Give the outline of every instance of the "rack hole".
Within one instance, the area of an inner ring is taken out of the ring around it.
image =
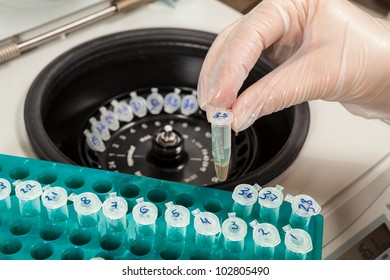
[[[181,248],[178,246],[170,246],[172,245],[163,247],[160,253],[161,258],[165,260],[178,260],[181,254]]]
[[[15,235],[19,235],[18,236],[24,235],[30,232],[32,228],[32,224],[28,222],[24,221],[16,221],[10,225],[10,232]]]
[[[95,182],[92,187],[95,192],[103,194],[104,193],[108,193],[113,187],[112,182],[108,180],[100,180],[96,182]]]
[[[140,192],[140,190],[138,186],[134,184],[127,184],[120,188],[120,192],[121,196],[125,197],[126,198],[133,198],[138,196]]]
[[[210,212],[215,213],[220,212],[222,210],[222,206],[221,202],[217,199],[210,199],[205,201],[204,205],[203,205],[205,210]]]
[[[15,180],[19,180],[24,179],[28,177],[30,173],[29,169],[26,167],[17,167],[13,169],[9,172],[10,179],[11,178]]]
[[[83,260],[84,258],[84,252],[82,249],[78,248],[70,248],[65,250],[64,250],[62,254],[61,255],[61,259],[64,260]]]
[[[81,246],[85,245],[90,242],[92,238],[90,233],[88,231],[82,230],[76,230],[72,232],[70,236],[70,242],[75,245],[77,246]]]
[[[132,243],[130,247],[130,251],[135,255],[139,256],[143,256],[147,254],[151,251],[151,246],[150,242],[143,240],[139,241],[137,240]]]
[[[158,203],[165,201],[167,198],[167,194],[165,190],[159,189],[152,189],[152,190],[148,192],[147,196],[149,200],[153,202]]]
[[[194,202],[192,195],[184,193],[176,196],[175,200],[176,204],[178,204],[188,208],[189,207],[193,206]]]
[[[40,235],[42,239],[48,241],[52,241],[57,239],[61,236],[62,232],[61,228],[58,227],[53,225],[48,225],[50,226],[46,226],[40,230]]]
[[[107,234],[108,235],[103,236],[100,242],[100,247],[105,250],[110,251],[111,251],[118,249],[122,244],[122,239],[115,235],[111,235]]]
[[[37,178],[38,182],[40,182],[42,184],[50,184],[54,183],[57,179],[57,176],[55,172],[51,171],[47,171],[39,174]]]
[[[36,259],[37,260],[44,260],[49,258],[53,253],[53,248],[50,244],[44,243],[40,243],[33,245],[30,252],[32,258]]]
[[[68,188],[73,189],[77,189],[81,187],[85,184],[84,178],[82,176],[78,175],[74,175],[74,176],[69,177],[65,180],[65,184]]]
[[[4,241],[0,243],[0,252],[6,255],[11,255],[16,253],[21,250],[22,246],[22,242],[19,239],[15,238],[11,238],[11,239],[4,240]]]

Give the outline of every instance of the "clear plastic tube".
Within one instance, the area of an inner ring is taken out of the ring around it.
[[[282,228],[286,232],[285,237],[285,247],[286,245],[285,258],[288,260],[302,260],[306,259],[308,253],[313,249],[312,242],[310,235],[304,230],[295,228],[291,228],[291,225],[287,225]]]
[[[257,257],[261,259],[274,259],[275,248],[281,242],[279,233],[277,229],[274,225],[267,223],[258,223],[255,219],[249,224],[253,229],[253,234],[252,234],[254,242],[254,252]]]
[[[174,205],[173,202],[167,202],[165,205],[167,208],[165,212],[165,220],[167,224],[166,231],[166,236],[168,241],[175,242],[184,242],[186,237],[186,229],[190,222],[190,214],[189,210],[185,207],[180,205]]]
[[[235,212],[238,217],[245,218],[249,216],[252,212],[253,206],[256,202],[258,198],[258,194],[261,189],[261,187],[257,184],[252,185],[246,184],[240,184],[235,187],[235,188],[232,194],[232,198],[234,202],[232,208],[233,212]]]
[[[112,192],[107,199],[103,202],[102,206],[102,210],[103,214],[106,219],[107,229],[113,232],[120,232],[126,230],[127,225],[127,221],[126,216],[128,208],[128,203],[124,198],[116,196],[116,192]]]
[[[78,195],[73,193],[69,196],[69,200],[73,201],[74,208],[78,216],[78,222],[80,226],[85,227],[92,227],[97,225],[99,220],[98,212],[101,208],[102,204],[100,200],[96,194],[89,192],[85,192]]]
[[[54,222],[61,222],[67,220],[69,217],[69,213],[67,205],[68,196],[66,191],[64,188],[56,186],[54,187],[48,185],[43,188],[43,193],[41,197],[42,203],[46,209],[48,214],[49,219]]]
[[[321,209],[320,205],[311,197],[307,195],[301,195],[293,196],[288,194],[285,199],[287,201],[291,203],[292,210],[289,222],[292,227],[297,228],[306,229],[309,225],[312,216],[318,215],[320,213]]]
[[[236,218],[236,213],[232,212],[228,214],[229,218],[224,221],[222,225],[222,233],[224,237],[224,246],[227,251],[231,253],[241,253],[244,249],[245,237],[247,233],[247,225],[245,221],[237,217]]]
[[[217,109],[213,114],[210,119],[211,126],[212,142],[212,151],[216,174],[219,181],[225,181],[228,176],[229,167],[231,152],[231,124],[233,120],[233,115],[231,112],[224,109]]]
[[[19,203],[20,214],[27,217],[31,217],[39,215],[41,210],[40,207],[40,197],[42,193],[42,187],[40,183],[36,181],[32,180],[22,181],[18,180],[12,183],[15,187],[15,194],[18,199]]]
[[[3,178],[0,178],[0,212],[4,212],[11,208],[11,201],[10,197],[11,189],[11,185],[9,181]]]
[[[210,212],[202,212],[198,209],[196,209],[191,212],[195,217],[194,222],[195,233],[196,231],[195,238],[195,242],[199,247],[203,248],[207,248],[211,251],[214,247],[216,241],[220,235],[221,231],[220,223],[218,217],[214,214]]]
[[[156,220],[158,215],[158,211],[157,207],[153,204],[149,202],[144,201],[143,197],[136,199],[137,204],[134,207],[132,211],[133,218],[136,224],[136,233],[138,237],[143,238],[155,235],[156,231]]]
[[[258,201],[260,205],[260,222],[265,223],[270,223],[276,225],[278,223],[280,207],[283,202],[283,194],[282,192],[284,188],[278,185],[275,187],[268,187],[264,188],[259,192]]]

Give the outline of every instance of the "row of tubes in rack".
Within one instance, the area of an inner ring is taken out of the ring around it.
[[[100,152],[104,152],[106,148],[104,141],[109,140],[112,132],[118,130],[120,127],[120,122],[130,123],[134,118],[134,117],[143,118],[149,113],[153,115],[158,115],[163,111],[168,114],[171,114],[179,112],[183,115],[188,116],[196,112],[199,108],[197,100],[197,93],[194,89],[191,94],[181,95],[181,89],[175,88],[173,92],[168,93],[164,96],[158,92],[158,88],[151,88],[151,93],[145,98],[138,95],[136,91],[134,91],[129,94],[131,100],[125,100],[119,101],[115,99],[111,101],[111,110],[104,106],[99,108],[100,114],[100,118],[92,117],[89,120],[90,124],[90,128],[83,131],[88,145],[93,151]]]
[[[191,212],[194,217],[195,243],[200,248],[205,248],[210,251],[215,249],[222,233],[224,249],[232,253],[241,253],[244,249],[248,228],[246,221],[250,216],[254,217],[253,206],[257,201],[260,205],[259,220],[254,219],[248,224],[253,228],[254,254],[258,259],[270,259],[274,258],[275,248],[280,244],[281,239],[277,226],[279,218],[279,210],[283,200],[291,202],[292,212],[288,224],[282,228],[285,233],[284,244],[286,246],[285,259],[305,259],[308,253],[313,249],[311,237],[306,230],[312,216],[319,214],[321,208],[314,199],[307,195],[287,196],[283,199],[283,187],[279,186],[262,188],[258,185],[241,184],[236,186],[232,194],[233,202],[231,211],[221,225],[218,217],[213,213],[196,209]],[[22,216],[31,217],[40,215],[41,211],[40,207],[41,203],[46,208],[48,219],[54,222],[59,222],[69,220],[68,200],[73,201],[74,210],[77,214],[78,224],[82,227],[92,227],[98,224],[100,209],[106,222],[107,231],[115,232],[126,231],[129,224],[127,217],[128,205],[126,200],[112,192],[106,200],[102,203],[98,196],[90,191],[77,194],[72,193],[68,196],[67,192],[63,187],[46,185],[42,188],[39,182],[32,180],[22,181],[18,180],[12,183],[15,187],[15,194],[19,203],[19,211]],[[175,205],[172,201],[165,203],[166,209],[164,216],[166,224],[166,241],[185,243],[187,229],[191,218],[190,211],[182,205]],[[137,204],[132,209],[132,217],[135,223],[135,230],[137,238],[153,238],[156,234],[156,221],[158,217],[158,208],[152,203],[146,201],[141,197],[136,200]],[[10,194],[12,189],[9,181],[5,179],[0,179],[0,212],[5,212],[11,208]]]

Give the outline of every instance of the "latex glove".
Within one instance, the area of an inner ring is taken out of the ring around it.
[[[231,108],[235,116],[232,127],[237,132],[249,127],[254,121],[260,117],[302,102],[317,99],[340,102],[353,113],[369,118],[377,118],[390,119],[390,22],[373,17],[345,0],[265,0],[249,13],[233,24],[224,29],[217,37],[210,49],[203,64],[198,85],[198,100],[201,107],[207,110],[208,106]],[[237,98],[237,94],[248,74],[264,50],[266,55],[279,66],[247,89]]]

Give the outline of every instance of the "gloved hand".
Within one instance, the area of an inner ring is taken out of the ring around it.
[[[232,127],[237,132],[245,129],[260,117],[302,102],[318,99],[341,102],[352,113],[369,118],[377,118],[390,119],[390,22],[371,16],[346,0],[265,0],[241,19],[224,29],[217,37],[210,49],[203,64],[198,85],[198,101],[203,110],[214,107],[231,108],[235,116]],[[279,66],[236,97],[238,92],[248,74],[262,53]]]

